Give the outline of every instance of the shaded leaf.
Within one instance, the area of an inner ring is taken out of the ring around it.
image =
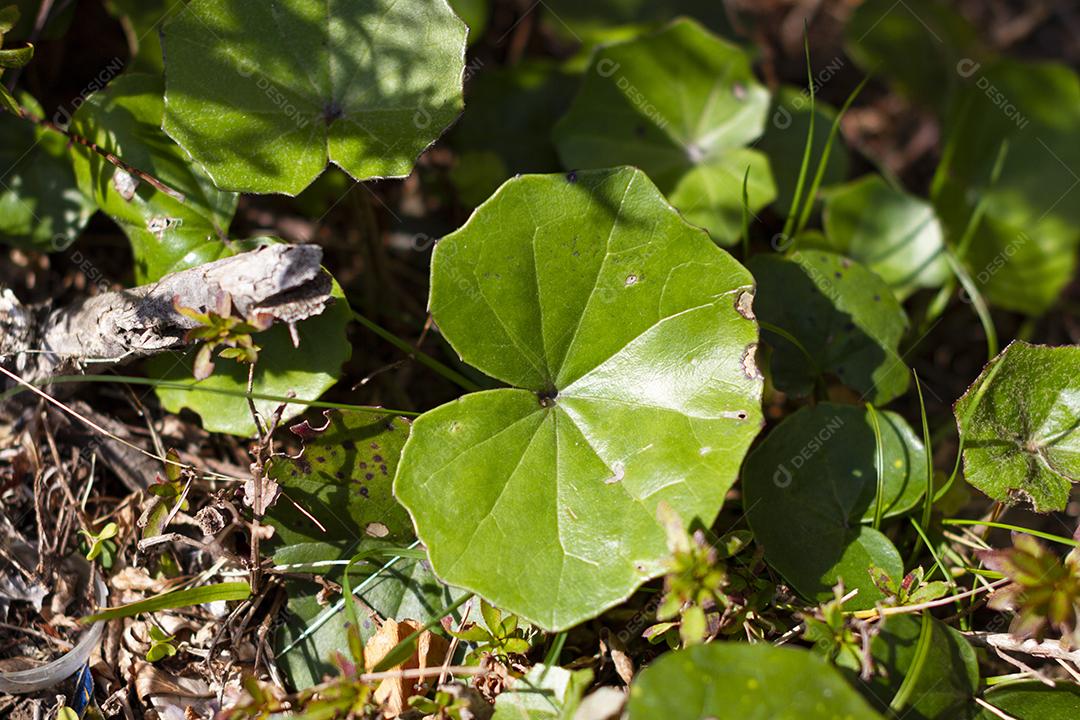
[[[515,387],[471,394],[429,412],[416,421],[395,481],[395,494],[410,511],[437,573],[450,583],[473,590],[497,606],[550,630],[569,627],[621,601],[646,579],[662,572],[667,541],[654,513],[664,499],[686,520],[712,521],[734,479],[743,453],[760,428],[761,380],[753,363],[757,332],[749,313],[752,280],[746,270],[678,216],[640,170],[619,169],[554,176],[526,176],[509,181],[457,232],[439,242],[433,256],[431,310],[442,332],[467,363]]]
[[[911,702],[904,708],[902,716],[911,720],[962,717],[964,708],[969,705],[979,686],[979,670],[974,650],[960,633],[936,619],[930,617],[931,631],[928,651],[919,676],[909,695]],[[856,673],[850,671],[850,679],[878,709],[884,712],[911,671],[921,627],[921,619],[915,615],[893,615],[885,618],[873,638],[870,647],[876,673],[869,683],[860,682]]]
[[[1017,720],[1072,720],[1080,715],[1080,687],[1066,683],[1059,683],[1055,689],[1038,682],[1032,681],[1023,683],[1008,684],[994,689],[983,696],[985,701]],[[972,710],[978,713],[974,720],[1000,720],[1000,716],[983,707],[973,707]]]
[[[445,3],[422,0],[333,0],[323,3],[289,0],[257,4],[242,0],[191,0],[186,12],[176,15],[164,28],[164,48],[167,59],[165,131],[203,165],[219,187],[240,191],[296,194],[310,184],[331,161],[357,179],[408,175],[416,158],[461,111],[466,26]]]
[[[742,215],[742,182],[747,166],[751,167],[748,192],[750,209],[755,212],[775,198],[775,185],[764,154],[744,147],[762,134],[769,101],[768,91],[756,81],[745,52],[711,34],[694,21],[683,18],[648,36],[597,48],[573,106],[555,128],[554,137],[561,160],[566,168],[599,168],[627,164],[642,168],[689,221],[706,228],[717,242],[730,245],[740,236]]]
[[[736,35],[731,28],[727,13],[723,5],[712,0],[591,0],[587,2],[577,2],[573,0],[545,0],[543,6],[548,13],[548,23],[552,30],[578,41],[590,42],[598,39],[603,40],[615,25],[634,25],[647,28],[683,15],[692,17],[717,32],[729,37]]]
[[[839,717],[849,720],[881,720],[879,716],[836,670],[819,657],[801,648],[726,642],[698,646],[666,654],[639,674],[631,687],[628,706],[629,720],[696,720],[701,717],[722,720],[834,720]]]
[[[766,560],[800,593],[812,600],[825,601],[832,599],[832,587],[842,579],[846,592],[858,588],[859,594],[845,605],[845,609],[871,608],[885,597],[866,571],[872,563],[896,579],[903,576],[903,563],[891,542],[879,532],[862,524],[874,518],[877,496],[876,439],[866,410],[862,407],[822,403],[799,410],[777,426],[747,458],[743,474],[744,505],[756,540],[764,547]],[[892,412],[878,411],[885,460],[883,516],[899,515],[917,506],[925,488],[925,449],[902,417]]]
[[[1039,513],[1065,509],[1073,483],[1080,482],[1080,346],[1048,347],[1014,341],[984,369],[979,377],[956,403],[954,410],[963,441],[964,475],[967,481],[995,500],[1010,503],[1029,501]]]
[[[909,371],[896,350],[908,324],[904,310],[881,279],[861,265],[839,254],[818,250],[796,251],[792,256],[757,255],[747,264],[759,284],[755,310],[759,318],[786,331],[801,343],[802,351],[787,339],[766,330],[764,336],[773,349],[772,360],[773,381],[779,390],[801,396],[810,394],[820,376],[831,374],[875,404],[882,405],[902,394],[909,385]]]

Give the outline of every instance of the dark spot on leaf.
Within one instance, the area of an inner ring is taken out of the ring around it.
[[[839,271],[834,271],[836,272],[834,274],[837,279],[842,278],[842,273]]]
[[[378,443],[374,442],[373,441],[370,445],[371,449],[376,450],[380,449]]]
[[[316,462],[323,463],[327,462],[325,456],[320,455],[315,458]]]
[[[383,475],[387,475],[388,473],[387,466],[386,464],[382,464],[381,466],[380,464],[380,469]]]
[[[572,171],[567,173],[566,178],[571,183],[576,183],[578,177],[576,171]]]
[[[382,456],[378,454],[374,454],[372,458],[374,462],[381,463],[383,460]]]
[[[878,302],[881,300],[881,296],[879,294],[875,294],[873,298],[875,300],[874,301]]]
[[[345,476],[343,472],[339,470],[334,473],[335,477],[340,480],[344,480]]]
[[[365,498],[369,496],[369,492],[368,488],[364,487],[361,487],[359,491],[361,495]]]
[[[543,391],[537,393],[540,406],[545,408],[554,407],[558,395],[558,391],[554,388],[550,388],[550,389]]]
[[[374,474],[369,472],[365,474],[365,479],[370,481],[374,478]]]
[[[363,461],[362,461],[358,464],[361,469],[363,469],[367,467],[367,463]]]
[[[295,461],[298,468],[305,474],[310,474],[312,471],[312,467],[309,461],[304,458],[300,458]]]
[[[335,101],[331,100],[324,105],[323,112],[323,116],[324,122],[328,125],[341,118],[344,116],[344,111],[340,104]]]

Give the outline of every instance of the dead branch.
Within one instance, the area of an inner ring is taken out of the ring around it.
[[[9,289],[0,292],[0,361],[30,382],[39,383],[53,376],[77,372],[98,372],[140,358],[184,347],[186,332],[196,326],[195,321],[175,311],[174,298],[180,306],[202,310],[213,309],[222,293],[230,295],[234,311],[245,317],[267,316],[290,325],[321,313],[330,302],[331,278],[321,267],[322,249],[315,245],[267,245],[253,251],[167,275],[155,283],[126,290],[103,293],[62,308],[35,308],[23,306]]]
[[[1064,660],[1076,664],[1080,664],[1080,650],[1066,648],[1059,640],[1049,639],[1038,641],[1031,639],[1020,639],[1008,633],[966,632],[965,637],[970,641],[975,644],[1009,652],[1021,653],[1033,657]]]

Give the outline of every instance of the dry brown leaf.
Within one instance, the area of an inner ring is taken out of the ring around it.
[[[395,647],[403,640],[421,628],[421,624],[412,620],[404,620],[399,623],[392,619],[387,619],[365,645],[365,659],[369,672]],[[449,648],[448,640],[425,630],[418,638],[415,651],[406,662],[394,669],[423,669],[437,667],[443,664]],[[416,688],[418,681],[400,678],[389,678],[382,681],[376,689],[374,699],[383,705],[383,712],[389,717],[396,717],[406,709],[409,697],[419,693]]]

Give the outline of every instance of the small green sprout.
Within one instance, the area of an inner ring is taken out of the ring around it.
[[[114,522],[108,522],[97,534],[84,530],[80,531],[87,539],[89,547],[86,553],[86,557],[89,561],[93,561],[99,557],[104,552],[103,562],[108,560],[111,565],[111,552],[105,543],[118,535],[118,525]]]
[[[472,623],[460,631],[451,631],[452,635],[461,640],[476,644],[477,647],[466,656],[466,663],[476,665],[485,654],[490,654],[501,660],[507,659],[512,655],[526,654],[531,647],[532,628],[528,626],[521,626],[518,616],[509,615],[504,618],[498,609],[482,600],[481,605],[481,613],[487,628]]]
[[[177,649],[172,643],[175,637],[167,634],[155,625],[149,626],[149,633],[151,645],[146,655],[146,660],[152,664],[162,659],[176,655]]]
[[[857,633],[852,626],[852,619],[843,614],[843,585],[839,584],[833,589],[834,599],[819,606],[812,615],[808,614],[802,617],[805,627],[802,638],[813,643],[813,651],[837,665],[864,674],[864,665],[867,660],[867,655],[864,651],[861,633]]]
[[[191,343],[199,341],[203,343],[196,355],[193,367],[194,378],[202,380],[210,376],[214,369],[213,354],[219,348],[224,348],[218,353],[219,357],[249,364],[256,362],[260,348],[254,343],[251,335],[268,329],[272,324],[272,317],[266,314],[259,314],[247,319],[233,316],[231,298],[226,292],[218,297],[216,308],[204,312],[179,305],[178,299],[174,299],[174,309],[183,316],[197,323],[197,327],[190,329],[185,336],[185,342]]]
[[[28,43],[24,47],[14,48],[2,48],[4,37],[15,25],[19,21],[20,14],[17,6],[12,5],[0,8],[0,75],[7,69],[20,68],[29,63],[34,54],[34,46]],[[14,98],[4,85],[0,85],[0,107],[17,116],[22,116],[22,111]]]
[[[462,720],[466,717],[472,717],[471,713],[465,714],[470,708],[468,701],[462,697],[455,698],[451,693],[441,690],[436,692],[434,698],[430,698],[422,696],[413,696],[409,698],[408,703],[410,707],[424,714],[425,717],[432,717],[438,720]]]

